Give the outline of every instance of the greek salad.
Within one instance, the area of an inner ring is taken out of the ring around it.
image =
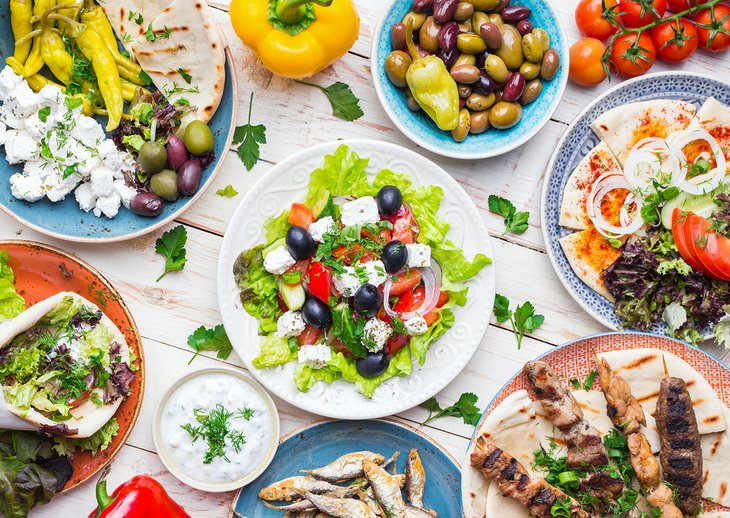
[[[465,305],[469,288],[463,283],[476,275],[492,261],[480,252],[469,261],[459,247],[446,238],[450,225],[437,214],[444,192],[440,186],[414,186],[409,175],[383,169],[370,182],[365,169],[368,162],[342,145],[334,154],[325,157],[323,166],[312,173],[307,198],[265,222],[266,242],[240,253],[233,268],[244,309],[259,320],[262,338],[259,355],[253,361],[255,368],[269,368],[295,361],[294,380],[300,391],[306,392],[318,381],[332,382],[341,378],[356,385],[365,396],[372,397],[376,388],[389,378],[411,374],[413,357],[423,366],[429,347],[455,323],[454,305]]]

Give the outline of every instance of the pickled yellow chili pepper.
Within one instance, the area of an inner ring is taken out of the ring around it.
[[[76,19],[81,8],[82,4],[78,3],[77,4],[78,0],[57,0],[57,4],[60,6],[68,6],[58,11],[58,14],[69,17],[69,18]]]
[[[132,102],[135,97],[137,92],[138,86],[132,83],[122,79],[121,83],[122,87],[122,96],[125,102]]]
[[[57,5],[46,11],[41,17],[41,34],[40,38],[41,48],[41,55],[45,64],[47,65],[56,78],[67,86],[71,80],[71,73],[73,66],[73,56],[66,50],[66,46],[61,36],[57,30],[53,28],[53,23],[48,19],[49,13],[62,9],[62,5]]]
[[[39,34],[33,37],[32,46],[28,57],[24,65],[23,76],[26,78],[39,72],[44,64],[41,54],[40,32]],[[56,5],[56,0],[35,0],[33,7],[33,12],[34,18],[39,19],[45,11]]]
[[[33,10],[31,0],[10,0],[11,26],[15,42],[22,39],[33,30],[33,25],[31,21]],[[13,57],[20,63],[24,64],[30,53],[32,41],[27,40],[20,44],[16,43]]]
[[[406,73],[406,81],[414,98],[424,111],[436,124],[441,130],[450,131],[457,127],[459,115],[459,97],[457,84],[448,71],[443,61],[434,55],[424,57],[420,53],[413,40],[413,23],[409,18],[407,26],[406,42],[413,61]]]

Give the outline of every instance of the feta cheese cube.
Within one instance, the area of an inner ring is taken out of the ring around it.
[[[52,107],[52,113],[54,113],[58,107],[64,104],[65,96],[60,88],[50,84],[45,86],[38,92],[39,104],[40,107]]]
[[[135,188],[128,186],[124,180],[114,180],[114,191],[120,196],[122,204],[127,208],[129,208],[131,201],[137,193],[137,191]]]
[[[92,148],[97,148],[100,156],[102,153],[102,146],[110,144],[114,151],[117,149],[112,140],[105,140],[105,135],[102,126],[91,117],[83,116],[79,116],[74,127],[71,131],[71,136],[80,142],[85,146]],[[109,168],[114,170],[114,167]]]
[[[43,188],[43,180],[39,177],[35,176],[31,177],[16,173],[10,177],[11,193],[15,198],[30,202],[37,202],[45,196],[45,192]]]
[[[41,121],[39,117],[37,112],[29,116],[25,121],[25,130],[28,134],[32,138],[37,141],[40,141],[46,133],[48,126],[47,122]]]
[[[319,344],[302,346],[298,352],[298,362],[301,364],[305,364],[313,369],[320,369],[325,367],[331,359],[331,348],[326,344],[323,343]]]
[[[325,234],[332,230],[337,228],[333,218],[329,216],[327,216],[310,224],[308,231],[311,235],[314,241],[319,242],[323,242]]]
[[[336,290],[345,297],[349,297],[353,296],[357,290],[363,283],[354,268],[350,266],[344,266],[344,272],[335,274],[333,280]]]
[[[5,149],[7,162],[11,165],[17,164],[38,158],[40,149],[38,143],[26,133],[22,131],[11,130],[6,132],[6,138]]]
[[[295,260],[288,251],[285,246],[280,246],[268,253],[264,260],[264,268],[269,272],[276,275],[280,275],[286,272],[288,268],[295,264]]]
[[[112,171],[105,168],[98,168],[91,172],[91,183],[92,191],[96,197],[102,197],[111,196],[114,192],[114,180]]]
[[[408,257],[408,266],[412,268],[422,267],[426,267],[430,266],[431,254],[431,249],[429,245],[419,244],[406,244],[406,248]]]
[[[375,224],[380,220],[377,203],[372,196],[365,196],[344,204],[341,206],[342,216],[342,222],[344,226],[348,226],[370,224]]]
[[[409,335],[414,336],[421,335],[425,334],[428,330],[428,325],[425,319],[421,315],[417,315],[406,321],[405,320],[404,325]]]
[[[4,110],[13,116],[19,118],[26,118],[37,110],[39,99],[38,95],[28,86],[27,82],[23,81],[16,86],[8,95],[5,100]]]
[[[116,172],[121,170],[124,162],[125,153],[119,151],[113,141],[109,139],[106,139],[97,147],[98,155],[105,167]],[[103,131],[100,125],[99,128],[103,139]]]
[[[376,318],[368,320],[364,327],[364,334],[363,345],[371,352],[376,352],[382,350],[385,344],[392,334],[392,328],[385,322]]]
[[[302,333],[305,329],[306,325],[299,311],[287,311],[277,320],[277,327],[276,336],[283,338],[295,337]]]
[[[96,200],[96,205],[93,212],[95,216],[100,217],[102,214],[108,218],[114,218],[118,213],[121,203],[121,199],[119,195],[113,192],[110,196],[100,197]],[[92,190],[93,192],[93,185]]]
[[[65,174],[63,170],[56,169],[56,174],[49,174],[44,181],[44,186],[46,190],[46,197],[52,202],[57,202],[62,200],[77,186],[81,179],[78,175],[73,174],[64,178]]]
[[[23,81],[22,77],[16,74],[10,66],[5,66],[1,72],[0,70],[0,101],[5,101],[11,92]]]
[[[87,182],[88,183],[83,183],[76,188],[75,193],[75,198],[80,207],[83,211],[88,212],[95,208],[96,204],[97,197],[93,193],[92,189],[91,184]]]
[[[362,264],[368,279],[368,283],[372,284],[377,287],[384,283],[388,277],[384,264],[381,260],[375,260]]]
[[[6,137],[7,130],[7,126],[4,122],[0,122],[0,147],[4,146]]]
[[[47,161],[43,160],[33,160],[25,163],[23,172],[27,176],[36,176],[44,179],[49,176],[49,174],[53,172],[53,168]]]

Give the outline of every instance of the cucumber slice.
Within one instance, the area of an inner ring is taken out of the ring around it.
[[[293,285],[290,285],[280,280],[279,281],[279,291],[282,298],[289,310],[296,311],[302,308],[306,299],[305,291],[301,283]]]
[[[672,214],[675,208],[679,208],[685,211],[692,212],[702,217],[706,218],[710,217],[717,208],[717,206],[714,202],[714,194],[696,195],[689,194],[685,192],[681,192],[676,198],[667,202],[661,209],[661,218],[663,226],[669,230],[672,228]]]
[[[262,255],[264,258],[272,251],[276,249],[281,246],[286,246],[286,242],[285,238],[280,238],[272,243],[268,246],[262,251]]]

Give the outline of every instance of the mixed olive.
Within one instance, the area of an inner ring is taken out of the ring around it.
[[[530,20],[531,10],[525,6],[511,5],[509,0],[414,0],[411,9],[400,23],[395,24],[391,30],[392,52],[386,57],[385,68],[387,76],[394,85],[406,89],[407,103],[412,112],[422,110],[407,81],[408,72],[418,55],[414,57],[408,53],[408,27],[411,27],[413,40],[419,53],[423,56],[435,55],[444,63],[457,87],[459,100],[458,120],[451,132],[453,139],[460,143],[470,134],[480,134],[491,128],[508,129],[519,123],[523,114],[523,107],[541,96],[544,81],[552,81],[560,67],[560,56],[550,45],[550,37],[544,29],[534,26]]]

